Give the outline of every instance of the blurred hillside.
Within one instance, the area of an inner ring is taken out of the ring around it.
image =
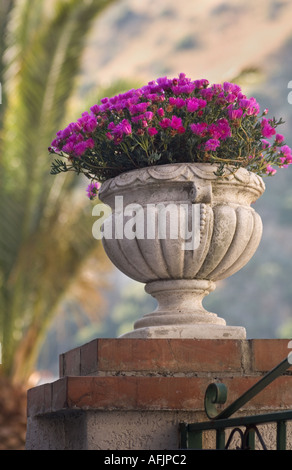
[[[178,2],[174,0],[121,0],[102,15],[97,22],[97,27],[93,29],[83,63],[84,85],[93,87],[107,85],[118,78],[150,80],[162,75],[175,76],[182,71],[192,78],[206,78],[210,81],[220,81],[228,80],[240,74],[243,69],[259,70],[261,78],[270,74],[270,55],[279,53],[280,49],[286,44],[291,35],[292,2],[288,0],[259,0],[255,2],[251,0],[208,0],[201,2],[194,0],[182,0]],[[249,79],[254,79],[255,75],[251,74]]]
[[[247,95],[256,97],[262,109],[269,108],[269,116],[283,117],[285,124],[280,131],[287,137],[287,143],[291,145],[292,106],[288,102],[288,84],[292,77],[292,31],[291,26],[292,0],[225,0],[208,0],[201,2],[194,0],[121,0],[101,15],[91,33],[83,59],[78,84],[77,105],[83,110],[89,96],[94,98],[103,89],[115,83],[134,83],[138,86],[160,76],[174,77],[183,72],[193,79],[206,78],[211,82],[236,81]],[[263,239],[256,254],[247,266],[235,275],[218,284],[217,289],[205,301],[206,308],[225,318],[228,324],[246,326],[248,338],[270,338],[292,336],[292,291],[290,285],[292,274],[292,191],[291,187],[292,169],[278,171],[273,178],[266,179],[266,192],[256,204],[264,225]],[[109,307],[104,323],[76,329],[70,342],[82,343],[95,337],[116,336],[131,329],[134,319],[153,309],[153,301],[143,293],[143,286],[126,279],[113,268],[113,285],[105,294]],[[50,338],[54,343],[54,333],[50,332]]]

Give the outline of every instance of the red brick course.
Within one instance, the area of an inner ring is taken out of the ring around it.
[[[154,339],[98,339],[60,356],[60,376],[73,375],[90,375],[102,372],[124,372],[169,373],[185,373],[219,371],[240,371],[242,367],[242,342],[230,340]]]
[[[45,384],[28,391],[28,415],[33,416],[66,410],[90,409],[99,410],[172,410],[203,411],[204,396],[207,386],[214,381],[224,382],[228,388],[228,398],[226,406],[237,398],[260,379],[262,375],[280,363],[289,354],[288,344],[289,340],[232,340],[146,339],[98,339],[60,356],[60,379],[51,384]],[[248,409],[266,410],[292,408],[292,378],[291,369],[288,374],[278,378],[248,404]]]
[[[123,373],[170,374],[181,373],[188,374],[209,372],[256,373],[269,371],[285,358],[291,350],[287,348],[289,339],[229,340],[204,340],[182,339],[96,339],[87,344],[61,355],[60,360],[60,377],[67,376],[77,376],[96,375],[104,373],[110,374]]]
[[[166,410],[203,411],[204,395],[210,380],[206,377],[130,377],[64,377],[51,384],[42,385],[28,391],[28,415],[33,416],[66,410],[133,410]],[[279,377],[248,404],[248,409],[286,409],[292,407],[292,375]],[[227,377],[224,382],[228,389],[228,397],[226,406],[237,398],[258,381],[258,377]]]
[[[251,351],[253,363],[253,371],[268,371],[278,365],[282,360],[288,356],[289,352],[291,352],[291,348],[288,348],[288,344],[290,340],[286,339],[260,339],[256,340],[251,340]]]

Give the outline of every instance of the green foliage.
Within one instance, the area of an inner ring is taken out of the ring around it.
[[[61,301],[81,272],[86,259],[99,250],[91,234],[90,208],[78,198],[80,183],[71,175],[55,180],[49,175],[50,162],[47,158],[47,140],[66,119],[66,109],[73,92],[87,33],[96,15],[114,0],[83,1],[77,0],[53,0],[49,2],[42,0],[17,0],[9,3],[10,15],[7,22],[1,22],[5,48],[0,59],[5,65],[3,86],[5,99],[2,106],[2,126],[0,144],[0,218],[1,222],[0,241],[0,337],[3,351],[3,372],[17,380],[25,380],[29,375],[36,360],[38,350],[49,323]]]

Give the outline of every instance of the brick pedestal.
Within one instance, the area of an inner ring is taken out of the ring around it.
[[[154,450],[179,448],[178,430],[180,422],[194,422],[207,420],[204,410],[204,397],[207,386],[214,381],[224,382],[228,388],[227,406],[288,355],[288,340],[230,340],[154,339],[97,339],[60,356],[60,378],[53,383],[42,385],[28,391],[28,420],[26,448],[30,450],[88,449],[107,450]],[[241,410],[242,414],[288,409],[292,408],[292,375],[287,374],[278,378]]]

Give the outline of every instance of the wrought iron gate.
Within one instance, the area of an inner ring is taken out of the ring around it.
[[[231,418],[233,414],[254,397],[273,381],[289,369],[292,365],[287,358],[266,374],[255,384],[225,409],[218,413],[216,408],[216,404],[224,404],[227,397],[227,387],[222,383],[211,383],[208,387],[205,394],[205,411],[209,419],[209,421],[195,423],[191,424],[185,423],[180,423],[180,449],[203,449],[203,432],[213,430],[216,432],[216,449],[229,449],[235,437],[238,436],[240,444],[236,446],[237,449],[246,450],[251,450],[255,449],[255,438],[257,437],[261,449],[268,450],[258,426],[267,423],[276,423],[276,450],[286,450],[287,441],[287,421],[292,420],[292,410],[247,416]],[[232,429],[227,440],[226,442],[226,429]]]

